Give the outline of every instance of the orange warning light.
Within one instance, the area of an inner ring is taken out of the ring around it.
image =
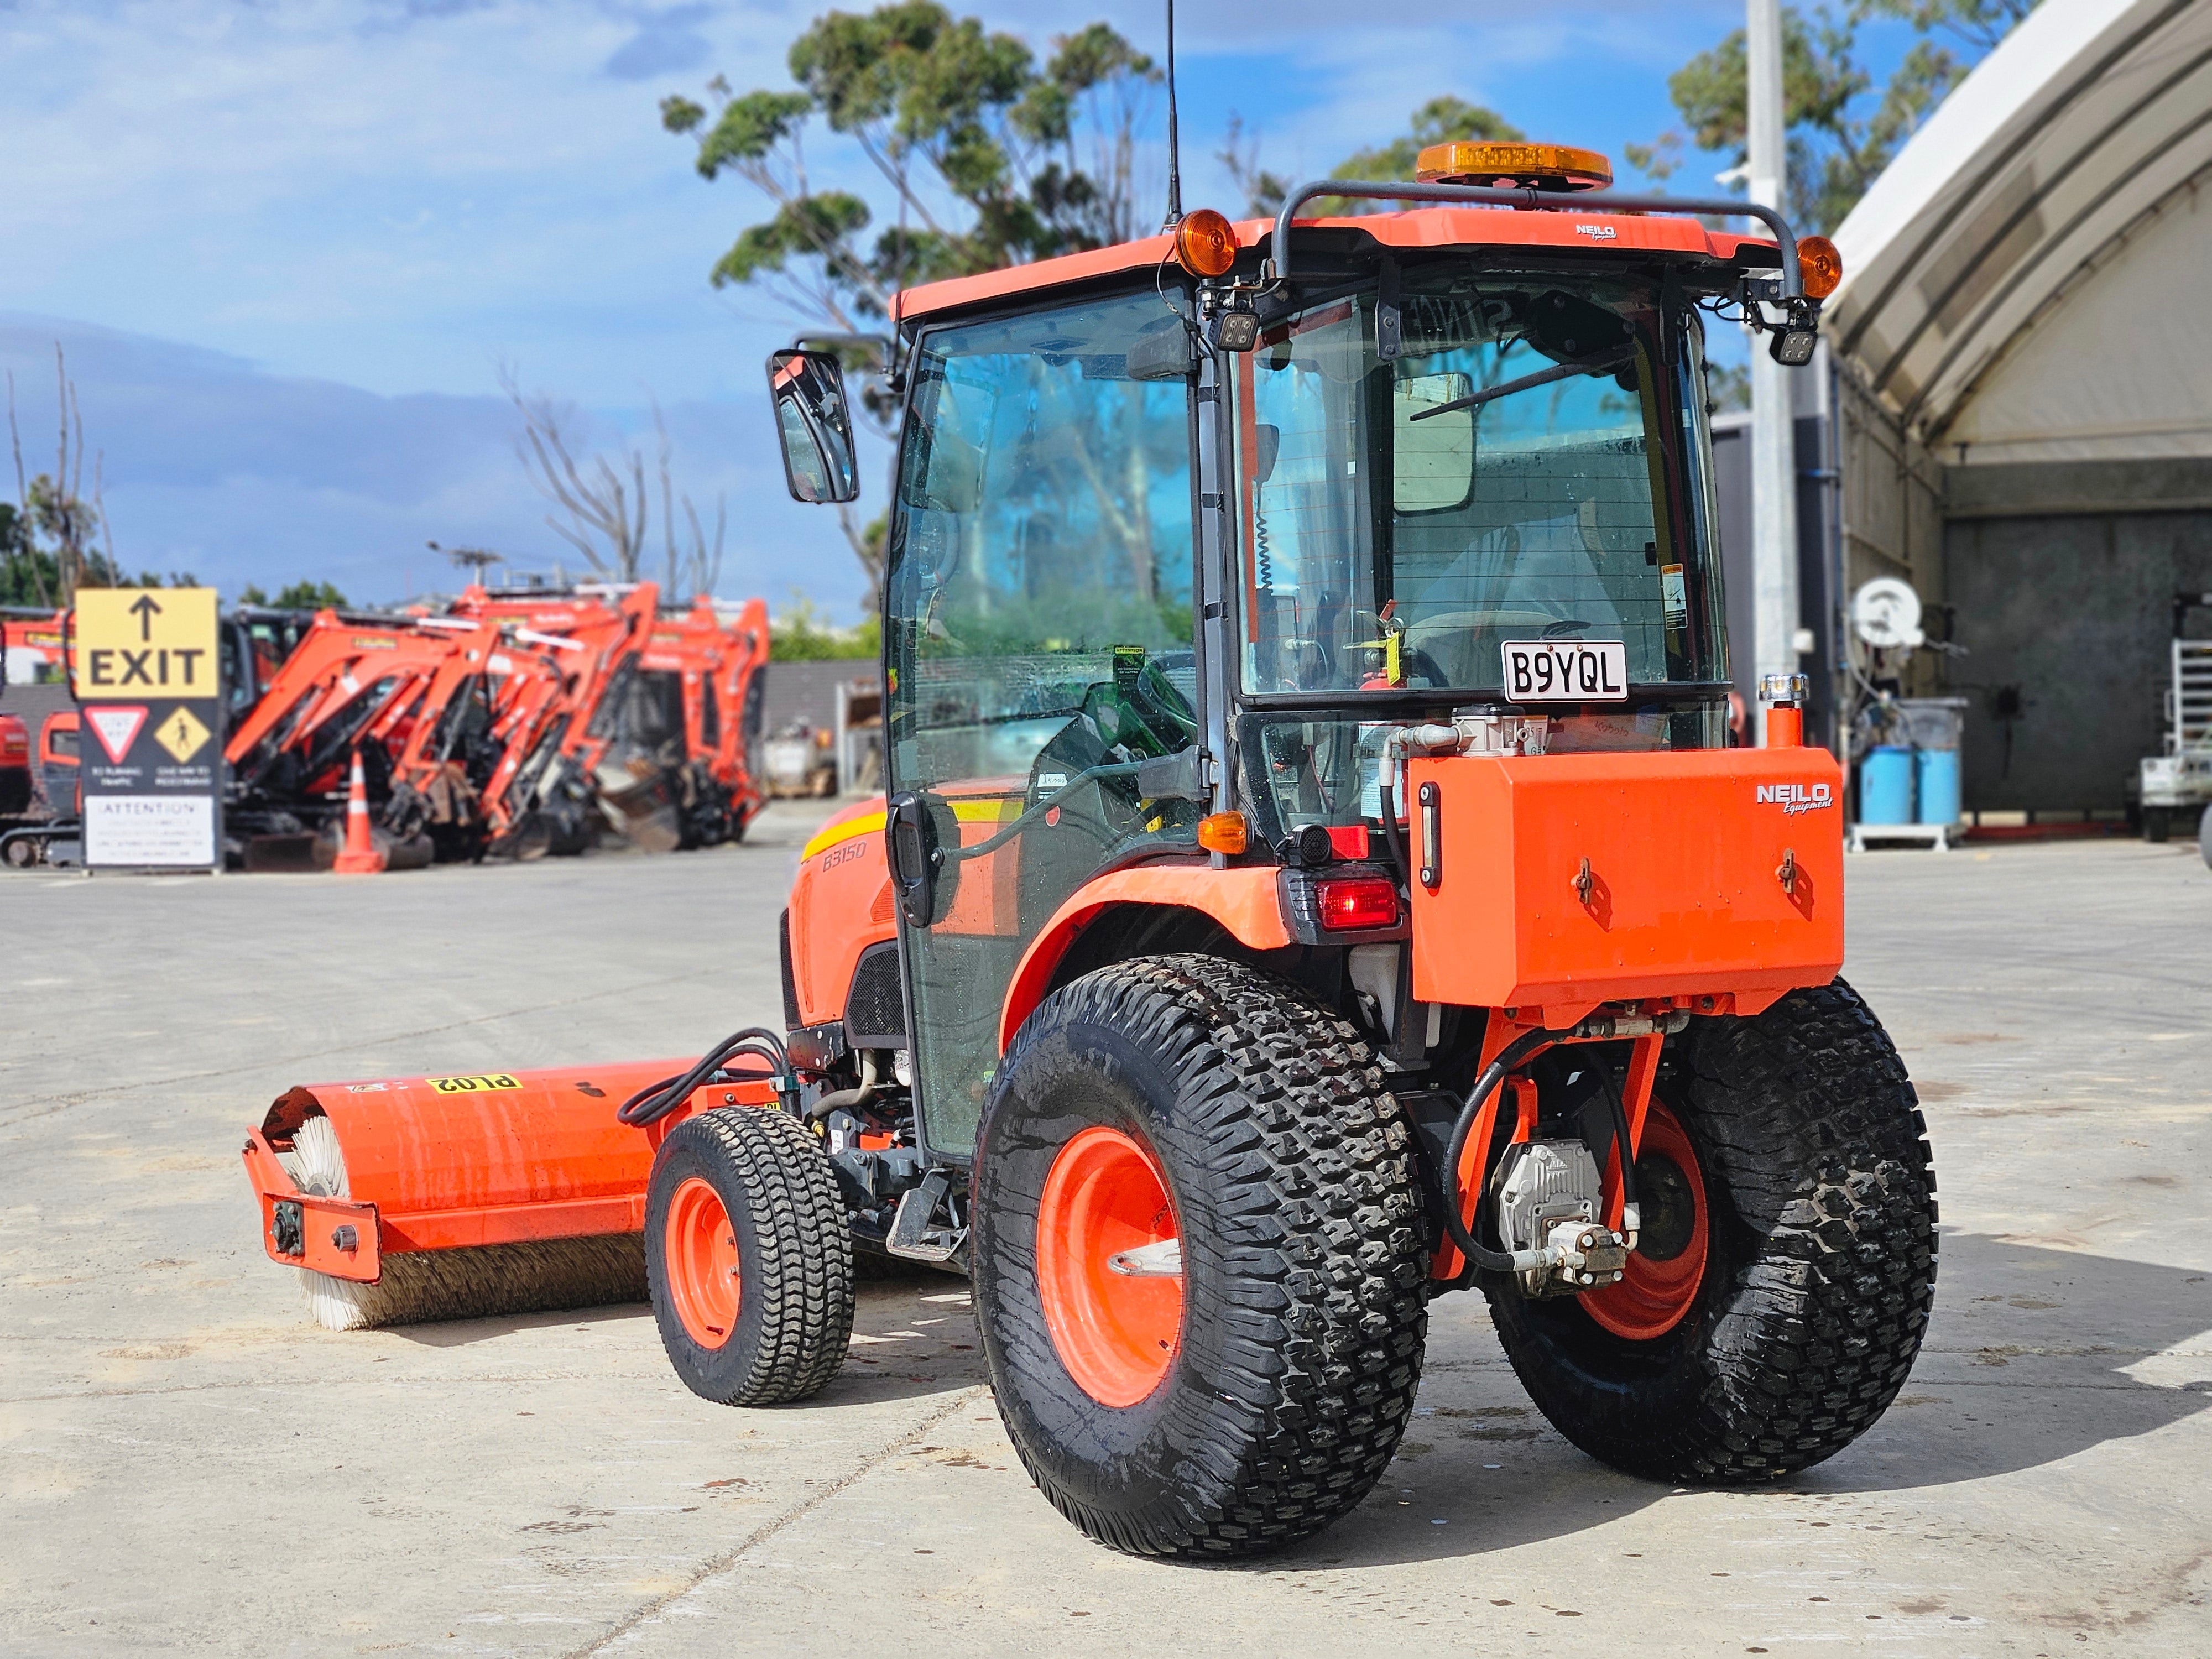
[[[1839,285],[1844,269],[1839,252],[1831,240],[1817,234],[1797,238],[1796,250],[1803,289],[1808,298],[1824,301]]]
[[[1486,185],[1503,181],[1547,191],[1577,191],[1609,187],[1613,179],[1609,158],[1599,152],[1570,146],[1513,142],[1453,142],[1430,146],[1419,152],[1415,175],[1419,181]]]
[[[1231,270],[1237,255],[1237,244],[1234,229],[1225,216],[1215,210],[1200,209],[1184,216],[1176,225],[1174,241],[1175,257],[1186,269],[1202,277],[1218,277]]]
[[[1198,825],[1197,838],[1199,846],[1207,851],[1230,854],[1242,854],[1248,845],[1249,831],[1247,822],[1243,812],[1232,811],[1210,814],[1201,818]]]

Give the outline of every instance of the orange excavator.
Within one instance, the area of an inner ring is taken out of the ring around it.
[[[65,678],[68,611],[31,607],[0,606],[0,684],[27,684]]]
[[[660,619],[653,586],[561,595],[495,596],[472,586],[442,616],[364,617],[318,613],[262,696],[235,725],[229,742],[234,835],[257,844],[313,834],[332,843],[351,752],[361,750],[380,842],[402,860],[581,852],[611,818],[650,850],[731,840],[759,806],[741,720],[721,720],[722,706],[749,711],[756,731],[769,645],[765,607],[755,600],[726,628],[703,599],[680,617]]]
[[[407,619],[348,618],[326,610],[316,614],[260,697],[234,723],[224,747],[229,777],[225,817],[227,836],[244,844],[250,866],[257,847],[313,835],[338,824],[350,757],[360,751],[376,799],[388,799],[392,791],[392,754],[423,720],[425,694],[440,670],[453,661],[460,646],[450,633],[420,628]],[[398,841],[413,839],[417,825],[399,838],[386,837],[387,856],[398,852]],[[481,655],[496,641],[496,629],[486,629],[477,646]],[[419,861],[403,854],[402,864]]]
[[[726,623],[702,597],[686,613],[656,622],[629,672],[609,689],[602,715],[586,726],[586,738],[601,745],[592,759],[601,797],[633,840],[659,850],[735,841],[764,802],[759,764],[769,636],[765,602],[749,600],[733,623]]]
[[[1869,1006],[1844,981],[1840,770],[1802,738],[1803,676],[1767,676],[1764,747],[1733,748],[1705,349],[1707,319],[1750,325],[1779,362],[1807,362],[1840,260],[1760,206],[1613,192],[1604,157],[1559,145],[1451,143],[1422,154],[1418,183],[1323,179],[1294,189],[1273,222],[1188,213],[1166,234],[897,295],[886,388],[903,406],[884,582],[886,797],[840,811],[803,848],[783,925],[784,1017],[682,1060],[316,1085],[290,1090],[256,1121],[245,1155],[272,1259],[303,1269],[330,1324],[394,1321],[647,1293],[673,1369],[703,1399],[749,1406],[804,1398],[836,1375],[848,1342],[857,1256],[932,1262],[969,1275],[991,1386],[1025,1470],[1073,1524],[1117,1550],[1207,1560],[1241,1557],[1314,1534],[1373,1489],[1411,1419],[1433,1299],[1476,1291],[1535,1406],[1590,1455],[1665,1484],[1766,1484],[1829,1457],[1874,1426],[1910,1372],[1932,1308],[1936,1208],[1925,1127],[1903,1063]],[[776,352],[769,385],[792,495],[845,503],[860,493],[849,398],[834,354]],[[1385,204],[1363,216],[1300,216],[1312,202]]]

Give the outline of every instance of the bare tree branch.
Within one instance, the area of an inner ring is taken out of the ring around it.
[[[690,562],[692,591],[712,595],[719,584],[723,559],[726,518],[726,497],[717,492],[715,528],[711,547],[704,535],[696,507],[688,494],[682,497],[682,504],[689,524],[691,543]]]
[[[611,461],[604,454],[592,457],[587,469],[579,467],[564,428],[568,415],[548,397],[526,395],[512,367],[501,366],[501,384],[524,421],[524,434],[515,448],[534,487],[566,516],[566,523],[549,514],[547,525],[583,556],[595,571],[626,581],[635,581],[645,539],[648,508],[642,455],[634,449]]]
[[[544,521],[598,573],[624,581],[637,581],[649,538],[654,479],[659,497],[665,599],[684,598],[687,575],[693,592],[712,592],[719,581],[726,523],[726,506],[718,498],[715,532],[710,547],[690,496],[680,492],[675,482],[675,449],[663,410],[647,387],[655,434],[653,478],[648,479],[646,453],[635,445],[579,459],[571,441],[572,413],[543,394],[526,394],[513,367],[501,365],[500,383],[525,422],[515,449],[535,489],[559,510]],[[679,502],[688,522],[689,547],[677,514]]]
[[[12,368],[6,374],[7,393],[11,444],[18,488],[19,534],[38,602],[42,606],[51,605],[55,600],[46,589],[43,569],[35,556],[29,489],[23,463]]]

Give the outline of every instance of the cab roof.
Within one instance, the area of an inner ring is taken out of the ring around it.
[[[1685,254],[1724,263],[1779,264],[1772,240],[1711,228],[1686,214],[1577,213],[1570,208],[1529,210],[1446,205],[1368,215],[1297,219],[1300,228],[1356,232],[1384,246],[1411,248],[1510,247],[1636,250]],[[897,327],[930,316],[1159,266],[1171,259],[1173,237],[1164,234],[902,290],[892,297],[891,322]],[[1275,222],[1255,217],[1233,225],[1240,251],[1265,247],[1271,240]]]

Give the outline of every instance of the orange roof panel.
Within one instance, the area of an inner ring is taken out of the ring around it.
[[[1456,246],[1598,247],[1686,252],[1728,262],[1753,247],[1773,248],[1771,240],[1707,229],[1695,218],[1673,214],[1633,215],[1446,206],[1373,215],[1297,220],[1298,227],[1358,230],[1389,246],[1431,249]],[[1170,262],[1173,238],[1164,234],[1013,267],[921,285],[894,295],[891,310],[894,325],[932,314],[1159,265]],[[1273,221],[1251,218],[1234,225],[1239,248],[1255,247],[1273,234]]]

